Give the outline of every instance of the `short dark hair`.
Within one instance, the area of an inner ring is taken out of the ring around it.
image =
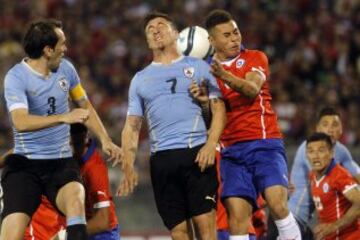
[[[220,9],[217,9],[212,11],[206,16],[205,25],[206,30],[209,31],[217,25],[224,23],[226,23],[233,20],[233,19],[232,15],[228,12],[224,10]]]
[[[30,58],[36,59],[41,57],[43,53],[44,46],[49,46],[54,48],[59,40],[54,28],[62,28],[62,23],[59,21],[51,19],[52,20],[45,20],[32,23],[29,28],[24,38],[23,44],[25,52]]]
[[[306,143],[306,147],[309,143],[319,141],[324,141],[328,145],[329,149],[333,149],[334,144],[333,143],[330,136],[324,133],[319,132],[315,132],[307,138]]]
[[[323,107],[319,113],[317,120],[318,122],[320,121],[322,117],[327,116],[339,116],[340,118],[340,114],[332,107],[324,107],[324,109]]]
[[[170,22],[173,28],[176,29],[176,25],[173,19],[167,14],[161,12],[155,11],[154,11],[150,13],[146,15],[146,16],[143,20],[143,30],[145,30],[149,22],[154,19],[159,17],[162,18],[166,19],[169,23]]]
[[[80,134],[87,134],[88,130],[86,126],[83,124],[79,123],[75,123],[70,125],[70,132],[72,136],[73,136]]]

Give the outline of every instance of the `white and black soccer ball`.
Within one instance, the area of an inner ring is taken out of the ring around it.
[[[207,30],[201,27],[197,26],[191,26],[184,29],[179,33],[179,37],[177,41],[177,48],[179,52],[187,56],[190,56],[198,58],[205,59],[213,53],[213,50],[209,42],[208,38],[208,34]]]

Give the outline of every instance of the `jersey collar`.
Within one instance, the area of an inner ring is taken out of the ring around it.
[[[47,79],[50,78],[50,77],[52,73],[50,70],[49,75],[45,76],[45,75],[38,72],[31,67],[26,61],[26,60],[30,58],[25,57],[27,58],[23,58],[21,62],[30,72],[39,77],[43,79]]]
[[[324,175],[328,175],[335,166],[336,164],[334,157],[331,161],[330,165],[329,165],[324,174]]]
[[[82,163],[84,163],[89,160],[92,155],[94,152],[96,148],[96,143],[95,141],[91,139],[90,141],[90,145],[85,153],[82,157]]]
[[[173,60],[172,60],[170,64],[165,64],[168,65],[170,65],[181,61],[184,57],[184,55],[179,55],[181,56],[177,58]],[[152,61],[151,65],[152,64],[156,66],[159,66],[166,65],[164,64],[160,62],[156,62]]]

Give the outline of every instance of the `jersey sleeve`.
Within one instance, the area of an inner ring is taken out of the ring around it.
[[[143,116],[144,108],[143,106],[143,102],[140,95],[138,93],[138,85],[139,79],[138,75],[135,75],[130,84],[130,86],[128,96],[128,110],[127,115]]]
[[[305,149],[306,143],[304,142],[305,143],[301,144],[296,152],[293,163],[290,176],[291,182],[295,185],[295,189],[299,189],[300,187],[307,186],[308,176],[308,174],[310,170],[308,167],[306,153]]]
[[[4,93],[7,107],[9,112],[14,111],[12,110],[23,108],[28,109],[28,102],[26,92],[26,85],[19,76],[17,76],[14,74],[10,72],[5,76],[4,87]]]
[[[75,101],[81,100],[87,98],[86,93],[80,82],[80,78],[75,68],[71,62],[67,60],[63,59],[64,69],[66,76],[69,80],[70,81],[70,85],[69,87],[71,99]]]
[[[348,171],[343,168],[339,168],[338,172],[335,177],[334,180],[336,189],[344,194],[346,194],[346,192],[358,186],[355,180],[350,174]]]
[[[102,160],[97,162],[96,167],[95,165],[91,167],[87,173],[87,179],[88,189],[90,195],[93,200],[93,208],[97,209],[100,208],[109,207],[110,205],[111,198],[109,194],[110,193],[109,188],[108,172],[107,169],[106,165],[105,165],[102,161]]]
[[[219,87],[215,78],[210,72],[210,68],[209,64],[204,61],[200,60],[199,63],[199,67],[201,71],[202,76],[201,77],[205,79],[206,83],[207,87],[208,85],[209,97],[211,99],[215,98],[219,98],[222,96],[220,91]]]
[[[360,169],[358,165],[353,159],[350,152],[349,151],[344,145],[340,145],[340,148],[338,149],[339,153],[339,159],[336,159],[341,165],[349,171],[352,176],[355,176],[360,174]]]
[[[256,72],[260,74],[263,79],[263,80],[267,80],[269,73],[268,59],[267,57],[263,52],[259,51],[255,51],[252,57],[251,58],[250,62],[247,66],[246,72]]]

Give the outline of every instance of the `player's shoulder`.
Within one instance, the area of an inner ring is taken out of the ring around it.
[[[71,71],[75,70],[75,66],[73,64],[69,59],[63,58],[62,58],[60,62],[59,69],[60,70]]]
[[[6,74],[5,79],[10,76],[13,77],[19,78],[20,77],[25,76],[28,74],[25,72],[29,70],[26,67],[24,62],[22,61],[16,64],[11,68],[10,68]]]
[[[332,172],[331,174],[334,179],[338,179],[340,177],[351,177],[351,175],[348,170],[344,168],[344,167],[337,163],[333,169],[332,168]]]
[[[267,61],[267,56],[263,51],[254,49],[247,49],[242,52],[244,53],[239,55],[242,56],[240,55],[244,56],[246,58],[252,58],[259,59]]]

